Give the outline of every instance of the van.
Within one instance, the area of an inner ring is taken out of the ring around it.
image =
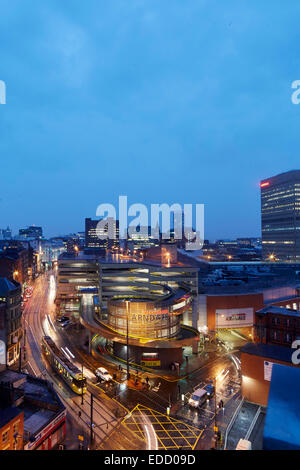
[[[197,408],[201,406],[206,402],[208,398],[207,395],[207,390],[206,392],[205,388],[200,388],[196,390],[195,390],[192,395],[188,402],[191,407]]]

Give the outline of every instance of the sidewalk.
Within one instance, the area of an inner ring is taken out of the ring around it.
[[[218,408],[216,421],[218,430],[221,434],[221,441],[219,445],[222,448],[224,441],[225,433],[228,425],[241,401],[240,393],[235,393],[225,404],[224,411],[219,409]],[[214,417],[206,426],[203,435],[196,446],[195,450],[201,450],[210,448],[215,446],[211,443],[214,442]]]

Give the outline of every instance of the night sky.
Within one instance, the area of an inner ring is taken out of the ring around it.
[[[33,224],[42,225],[47,236],[84,230],[84,217],[95,217],[97,205],[104,202],[117,204],[118,195],[127,195],[130,203],[205,203],[205,239],[260,235],[260,215],[259,180],[281,172],[299,168],[300,105],[291,104],[292,82],[300,78],[300,2],[296,0],[217,0],[68,0],[0,0],[0,79],[5,81],[7,89],[7,105],[0,105],[0,229],[10,225],[15,233],[21,227]]]

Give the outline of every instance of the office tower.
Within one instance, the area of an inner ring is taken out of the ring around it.
[[[0,239],[6,240],[10,240],[12,237],[12,232],[10,228],[8,227],[5,229],[0,229]]]
[[[108,217],[107,222],[108,222],[104,228],[98,231],[97,230],[97,226],[100,220],[93,220],[90,218],[85,218],[85,248],[91,251],[100,251],[104,250],[109,249],[119,244],[119,221]],[[113,224],[113,230],[115,233],[115,239],[109,239],[107,231],[108,229],[108,223]],[[105,238],[99,237],[99,232],[101,236],[105,236]]]
[[[42,238],[43,234],[42,227],[32,226],[29,227],[25,229],[20,229],[19,232],[19,236],[25,238]]]
[[[261,181],[261,214],[262,236],[262,253],[263,259],[268,259],[271,261],[300,261],[300,170],[293,170]]]

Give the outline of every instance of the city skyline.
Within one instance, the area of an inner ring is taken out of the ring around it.
[[[77,0],[71,11],[57,2],[46,2],[33,8],[21,6],[16,11],[12,3],[2,6],[0,43],[5,45],[1,60],[0,79],[6,83],[6,104],[0,106],[0,149],[3,159],[0,195],[0,210],[2,225],[10,225],[14,230],[33,223],[45,227],[48,236],[80,230],[84,217],[94,217],[97,206],[103,202],[116,203],[117,194],[127,194],[130,203],[205,203],[206,238],[233,238],[237,236],[260,236],[259,182],[263,178],[297,168],[299,107],[291,102],[292,84],[298,77],[297,14],[300,8],[296,2],[289,3],[283,13],[279,1],[272,2],[271,22],[269,8],[256,1],[246,7],[231,1],[222,6],[215,1],[210,9],[205,2],[172,2],[172,9],[156,1],[149,5],[137,0],[126,6],[121,2],[107,3],[90,1],[88,10]],[[14,174],[14,187],[10,183],[9,174]]]
[[[55,451],[38,455],[63,457],[65,449],[85,458],[94,455],[99,465],[201,465],[204,450],[211,451],[209,458],[228,456],[234,450],[300,450],[300,174],[298,147],[300,108],[299,27],[300,4],[298,0],[263,2],[256,0],[174,0],[170,2],[138,0],[98,0],[63,2],[59,0],[0,2],[0,147],[1,163],[0,190],[0,451]]]

